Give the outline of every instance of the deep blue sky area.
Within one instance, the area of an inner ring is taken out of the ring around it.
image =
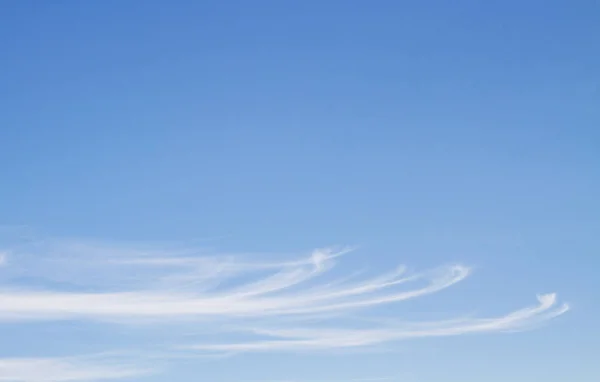
[[[535,303],[535,294],[556,292],[560,300],[569,303],[572,310],[532,331],[417,339],[386,344],[385,350],[276,354],[252,353],[220,359],[184,358],[163,372],[138,378],[142,381],[350,381],[354,378],[386,378],[393,382],[598,381],[600,369],[594,355],[600,354],[600,335],[597,330],[600,246],[600,3],[594,0],[420,1],[355,0],[255,1],[65,1],[13,0],[0,4],[0,229],[8,244],[18,235],[133,242],[201,242],[221,252],[296,253],[334,244],[359,246],[345,264],[385,271],[401,262],[417,270],[457,262],[475,267],[472,277],[449,290],[402,306],[402,312],[425,312],[442,317],[470,314],[491,318]],[[121,329],[86,323],[4,323],[0,316],[0,357],[51,357],[98,349],[79,346],[78,335],[101,350],[165,342],[164,326],[111,341],[106,333]],[[401,314],[390,305],[380,312]]]

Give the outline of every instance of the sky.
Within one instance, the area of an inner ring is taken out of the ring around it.
[[[0,6],[0,382],[179,381],[250,382],[414,382],[597,381],[600,377],[598,315],[600,228],[600,5],[596,0],[416,1],[303,0],[157,1],[6,0]]]

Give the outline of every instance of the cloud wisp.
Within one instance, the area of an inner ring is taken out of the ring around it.
[[[78,320],[97,325],[105,323],[135,325],[143,329],[152,324],[171,325],[169,344],[159,351],[167,359],[190,356],[272,351],[309,352],[337,349],[363,349],[409,339],[521,330],[531,327],[563,314],[570,308],[565,304],[559,304],[555,294],[539,295],[537,304],[496,317],[484,318],[464,318],[430,322],[408,322],[381,316],[382,321],[366,320],[358,326],[352,324],[354,319],[376,316],[380,306],[389,308],[406,301],[438,293],[466,279],[472,273],[469,267],[457,264],[420,272],[412,272],[402,266],[374,276],[353,273],[348,276],[338,272],[341,261],[352,248],[336,247],[316,250],[294,260],[258,261],[258,256],[206,255],[196,250],[122,246],[76,242],[44,241],[3,253],[0,259],[0,323],[23,322],[36,323],[52,321]],[[91,380],[124,378],[148,371],[123,364],[64,358],[32,358],[28,359],[0,359],[0,381],[31,382]],[[197,330],[194,335],[180,330],[180,323],[191,322]]]
[[[146,368],[142,368],[132,365],[97,359],[91,360],[64,357],[66,358],[0,358],[0,382],[64,382],[87,381],[99,381],[120,379],[144,376],[153,372],[153,370]]]
[[[128,276],[133,271],[138,277],[135,284],[112,280],[113,285],[123,285],[122,290],[108,290],[71,286],[63,279],[60,287],[33,287],[11,285],[0,288],[0,321],[82,319],[112,321],[142,319],[154,320],[195,319],[227,319],[302,316],[318,314],[338,314],[353,310],[394,303],[438,292],[466,278],[470,271],[467,267],[456,265],[432,271],[407,275],[403,267],[384,275],[351,283],[327,282],[313,283],[334,267],[337,258],[346,253],[346,249],[324,249],[314,251],[304,260],[278,263],[245,263],[212,258],[174,257],[168,258],[149,256],[132,258],[110,257],[102,264],[109,277],[115,277],[122,269],[129,269]],[[99,268],[94,266],[95,278],[99,275]],[[78,278],[85,277],[85,273],[77,273]],[[411,284],[419,287],[402,288]]]
[[[423,323],[401,324],[388,324],[374,328],[360,329],[328,327],[253,328],[248,330],[258,335],[267,337],[271,339],[259,341],[248,341],[232,343],[206,344],[190,345],[188,348],[203,351],[242,352],[287,351],[312,351],[373,346],[394,341],[430,337],[442,337],[476,333],[509,331],[521,329],[561,315],[569,309],[567,305],[556,306],[556,296],[552,294],[538,296],[539,304],[535,306],[522,309],[500,317],[481,319],[468,319]]]

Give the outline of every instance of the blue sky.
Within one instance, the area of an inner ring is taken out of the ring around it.
[[[77,381],[354,382],[597,381],[600,376],[598,314],[600,227],[600,53],[598,49],[600,7],[596,1],[268,1],[6,1],[0,14],[0,144],[0,382],[54,382]]]

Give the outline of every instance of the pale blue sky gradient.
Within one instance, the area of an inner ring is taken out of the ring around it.
[[[360,248],[343,260],[342,277],[366,266],[378,275],[401,263],[418,270],[457,263],[473,267],[473,275],[445,291],[410,302],[377,308],[387,317],[495,317],[535,304],[535,294],[556,292],[560,302],[569,302],[572,310],[532,331],[412,339],[385,344],[385,351],[247,353],[220,359],[197,357],[165,361],[166,371],[125,381],[348,381],[354,378],[388,378],[393,382],[565,381],[592,382],[600,380],[600,332],[597,328],[600,252],[600,3],[594,0],[460,1],[94,1],[22,1],[3,1],[0,16],[0,229],[6,251],[27,238],[121,242],[200,243],[215,253],[303,254],[328,245],[356,245]],[[170,326],[136,328],[81,320],[0,323],[0,357],[52,357],[121,349],[143,349],[170,341]],[[31,278],[18,280],[20,288],[40,282]],[[183,329],[202,330],[200,322]]]

